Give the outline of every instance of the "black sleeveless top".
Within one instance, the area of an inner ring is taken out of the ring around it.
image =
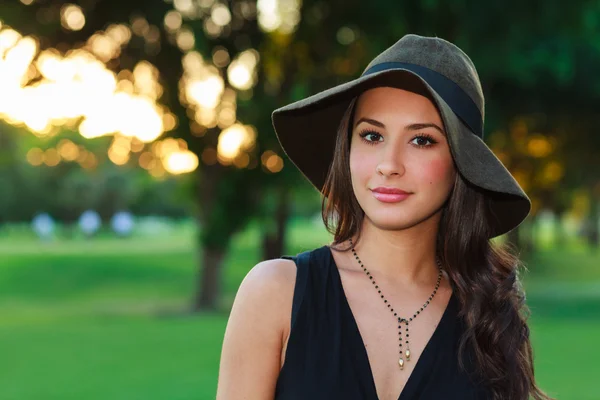
[[[293,300],[290,333],[284,363],[276,383],[275,400],[379,400],[366,350],[355,319],[345,296],[339,272],[330,249],[325,246],[293,256],[280,257],[296,261],[297,271]],[[439,323],[417,362],[398,400],[487,400],[492,398],[484,385],[476,382],[472,375],[460,369],[458,362],[458,341],[465,326],[457,314],[459,308],[458,299],[453,293]],[[468,371],[472,372],[474,364],[469,354],[462,356]]]

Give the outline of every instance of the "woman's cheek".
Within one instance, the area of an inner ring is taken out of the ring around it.
[[[432,184],[446,181],[452,178],[452,167],[446,159],[435,158],[431,160],[420,168],[416,169],[418,170],[422,181],[426,181]]]
[[[352,176],[359,182],[363,182],[369,179],[369,175],[370,171],[374,171],[373,161],[372,158],[362,156],[360,153],[351,154],[350,161],[350,168]]]

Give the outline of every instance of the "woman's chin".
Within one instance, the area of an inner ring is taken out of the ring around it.
[[[419,220],[415,218],[415,215],[406,215],[406,212],[400,212],[397,210],[372,210],[364,212],[366,216],[371,222],[371,223],[381,229],[388,230],[399,230],[411,226]]]
[[[431,219],[435,219],[436,211],[424,212],[422,208],[395,206],[396,207],[382,206],[376,206],[372,207],[364,208],[366,218],[370,220],[371,224],[383,230],[400,230],[412,227]]]

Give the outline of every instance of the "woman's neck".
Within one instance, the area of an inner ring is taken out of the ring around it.
[[[356,252],[363,264],[374,276],[401,286],[409,287],[422,286],[429,287],[437,278],[439,271],[436,262],[436,239],[438,223],[435,219],[429,219],[406,229],[393,231],[380,229],[365,218],[361,228],[360,240],[356,244],[356,235],[352,240]],[[347,254],[348,267],[355,266],[357,270],[362,269],[350,250]],[[344,243],[341,247],[346,248],[349,243]]]

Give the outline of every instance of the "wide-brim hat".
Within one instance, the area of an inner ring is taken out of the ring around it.
[[[532,202],[519,184],[483,140],[484,99],[478,74],[470,58],[457,46],[441,38],[407,34],[372,60],[358,78],[320,92],[277,109],[272,114],[273,127],[283,150],[292,162],[321,193],[333,158],[337,132],[343,116],[352,100],[366,90],[382,86],[408,88],[416,82],[420,83],[434,101],[440,114],[446,131],[451,153],[458,170],[467,181],[484,190],[491,200],[492,224],[493,237],[506,233],[519,225],[529,214]]]

